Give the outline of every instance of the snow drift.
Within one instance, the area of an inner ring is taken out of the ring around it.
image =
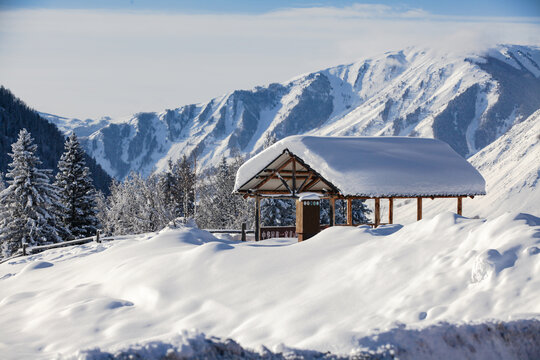
[[[0,353],[3,358],[49,358],[58,354],[68,356],[81,350],[99,348],[96,353],[128,348],[135,343],[146,344],[150,341],[167,341],[189,330],[235,340],[243,346],[260,350],[263,345],[275,352],[293,348],[347,355],[384,349],[407,350],[399,358],[421,358],[431,351],[451,348],[465,358],[471,351],[468,343],[485,358],[505,357],[515,346],[532,358],[540,353],[536,330],[540,311],[540,218],[525,214],[506,214],[490,220],[468,219],[449,212],[405,226],[384,226],[377,229],[338,227],[328,229],[306,242],[298,243],[293,239],[276,239],[254,243],[242,243],[217,239],[207,232],[193,228],[167,229],[155,234],[136,236],[120,241],[50,250],[40,254],[13,260],[0,265]],[[485,321],[508,321],[505,342],[487,333],[498,325],[481,325]],[[455,347],[437,347],[445,339]],[[426,346],[419,345],[417,333]]]

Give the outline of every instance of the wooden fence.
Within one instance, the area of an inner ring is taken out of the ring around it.
[[[88,237],[51,244],[37,246],[27,247],[27,244],[23,244],[21,249],[13,256],[5,259],[0,260],[0,264],[18,257],[36,254],[46,250],[83,244],[91,242],[112,241],[114,240],[114,236],[100,237],[99,230],[95,236]],[[296,237],[295,227],[261,227],[261,239],[265,239],[275,237]],[[255,230],[247,230],[244,222],[240,230],[232,229],[204,229],[210,233],[235,234],[241,234],[241,241],[247,241],[247,234],[254,234]]]
[[[115,238],[111,236],[107,237],[100,237],[99,230],[95,236],[88,237],[72,240],[56,243],[44,245],[28,247],[26,243],[22,243],[22,248],[18,250],[16,254],[8,258],[0,260],[0,264],[8,261],[18,257],[40,253],[40,252],[51,249],[83,244],[95,241],[99,243],[103,241],[111,241]]]

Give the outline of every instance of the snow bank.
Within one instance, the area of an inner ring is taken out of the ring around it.
[[[273,352],[263,346],[256,350],[244,348],[232,339],[223,339],[185,332],[177,335],[168,341],[151,341],[112,351],[105,351],[98,348],[78,352],[71,358],[82,360],[136,359],[157,360],[167,358],[220,359],[328,359],[338,360],[344,358],[371,360],[391,359],[398,358],[402,360],[463,359],[537,359],[540,354],[540,320],[520,320],[509,322],[491,322],[480,324],[457,325],[445,323],[429,326],[420,330],[406,329],[403,325],[386,332],[375,334],[358,341],[365,348],[356,350],[348,356],[282,347]]]
[[[297,156],[313,169],[338,188],[343,195],[353,195],[373,197],[383,197],[399,195],[410,196],[480,195],[485,194],[485,182],[480,173],[446,143],[435,139],[404,137],[339,137],[305,136],[298,135],[285,138],[259,153],[242,165],[238,171],[234,190],[238,192],[249,181],[286,150]]]
[[[43,253],[13,260],[0,265],[0,357],[4,359],[27,358],[48,358],[58,355],[68,356],[84,349],[98,349],[98,354],[156,341],[166,344],[187,330],[235,340],[243,347],[258,349],[263,345],[276,353],[292,348],[347,355],[380,349],[403,349],[412,354],[434,351],[445,338],[465,352],[470,344],[480,353],[489,347],[502,354],[513,346],[524,347],[526,342],[538,343],[532,335],[523,340],[518,334],[502,349],[495,340],[488,337],[479,322],[491,320],[517,322],[509,326],[508,337],[529,324],[522,319],[538,319],[540,311],[540,219],[526,214],[508,214],[489,220],[463,218],[452,213],[445,213],[410,225],[386,227],[380,229],[339,227],[327,229],[306,242],[298,243],[292,238],[243,243],[217,239],[207,232],[193,228],[170,229],[121,241],[50,250]],[[480,330],[468,327],[472,321]],[[441,321],[459,325],[440,325]]]

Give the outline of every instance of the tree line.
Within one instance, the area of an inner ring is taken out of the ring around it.
[[[27,129],[21,129],[17,141],[12,144],[12,152],[8,154],[11,159],[5,177],[0,172],[0,248],[2,257],[13,256],[25,243],[29,246],[48,244],[95,235],[99,228],[105,235],[123,235],[157,231],[172,222],[183,222],[192,217],[200,228],[239,228],[244,221],[251,227],[254,216],[253,204],[232,193],[237,169],[245,160],[239,155],[229,161],[223,158],[218,166],[196,175],[194,161],[184,156],[175,162],[169,161],[167,171],[144,178],[133,172],[122,182],[112,181],[108,197],[94,188],[89,170],[85,162],[85,153],[76,135],[72,134],[66,139],[63,153],[57,165],[58,171],[56,176],[52,176],[52,169],[40,169],[41,161],[36,154],[37,146]]]

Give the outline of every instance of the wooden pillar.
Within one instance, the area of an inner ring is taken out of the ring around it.
[[[255,196],[255,241],[259,241],[260,239],[260,198],[257,194],[257,196]]]
[[[241,241],[245,242],[246,240],[246,224],[245,222],[241,224]]]
[[[353,226],[352,206],[352,200],[351,198],[347,198],[347,225],[351,226],[352,224]]]
[[[333,197],[331,198],[330,199],[330,226],[335,226],[335,198]]]
[[[417,199],[417,221],[421,220],[422,218],[422,199],[423,198],[419,197]]]
[[[458,197],[457,200],[457,214],[461,216],[462,214],[462,197]]]
[[[393,198],[389,198],[389,207],[388,222],[389,224],[393,224]]]
[[[292,164],[292,195],[295,196],[296,194],[296,163],[294,158],[293,157]]]
[[[375,221],[374,226],[375,228],[379,226],[380,224],[380,198],[375,198]]]

